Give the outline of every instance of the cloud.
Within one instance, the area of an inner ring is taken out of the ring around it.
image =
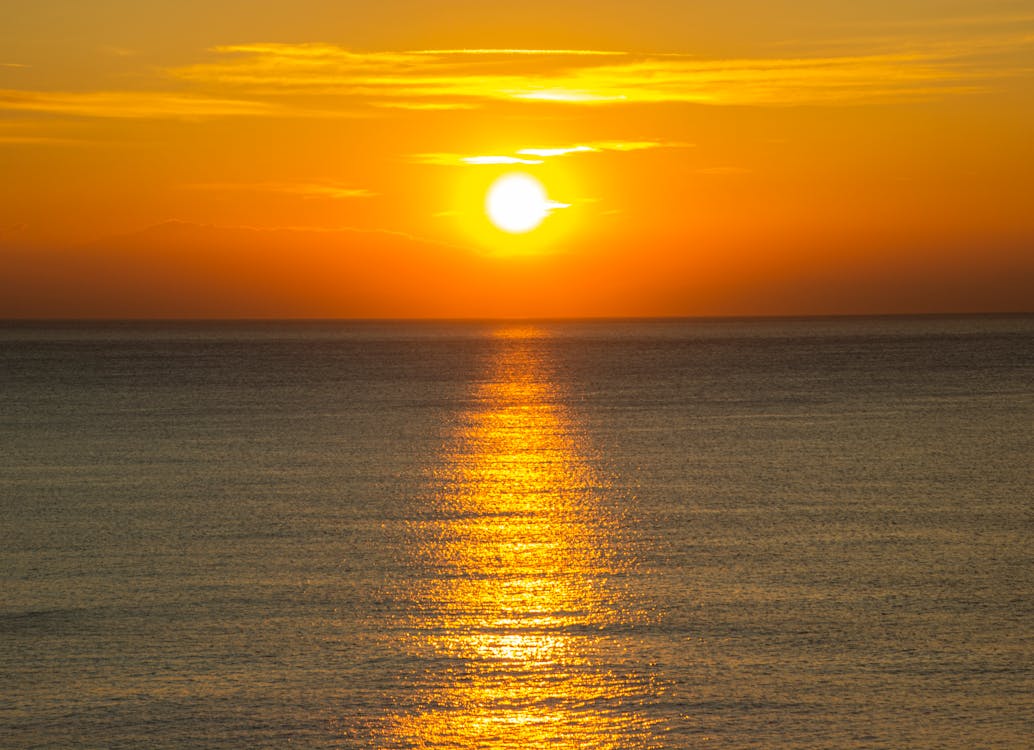
[[[453,153],[435,152],[437,153],[428,153],[412,154],[407,159],[413,163],[439,166],[454,166],[463,163],[464,155]]]
[[[192,184],[184,186],[189,189],[238,192],[243,191],[266,192],[281,193],[311,198],[348,199],[376,197],[377,193],[364,188],[358,188],[334,182],[257,182],[253,183],[204,183]]]
[[[620,51],[565,49],[484,48],[480,49],[438,49],[414,51],[409,54],[415,54],[435,56],[462,55],[470,55],[482,57],[489,56],[520,56],[561,57],[569,56],[582,57],[599,57],[622,56],[628,55],[628,52]]]
[[[590,144],[589,148],[594,151],[613,151],[624,152],[663,148],[688,148],[693,146],[694,144],[683,142],[676,142],[670,141],[666,142],[654,141],[603,141]]]
[[[545,159],[575,154],[610,152],[626,152],[660,148],[683,148],[693,145],[681,142],[641,141],[600,141],[570,146],[539,148],[524,148],[516,151],[517,156],[507,155],[466,155],[454,153],[431,153],[415,154],[410,157],[411,161],[422,164],[453,166],[464,164],[473,165],[536,165],[544,163]],[[538,157],[532,159],[524,157]]]
[[[104,118],[177,119],[200,119],[214,117],[283,114],[283,110],[277,105],[262,102],[227,98],[215,98],[181,93],[112,91],[86,92],[24,91],[7,89],[0,91],[0,110],[29,111],[49,114]]]
[[[590,104],[627,103],[667,103],[676,102],[721,105],[773,105],[839,103],[906,98],[975,88],[979,76],[972,72],[964,74],[933,56],[915,53],[867,56],[788,59],[703,61],[678,57],[645,59],[576,69],[557,76],[544,77],[511,94],[519,99]]]
[[[328,44],[259,44],[218,47],[213,50],[218,59],[168,71],[172,78],[266,95],[331,95],[372,105],[420,109],[447,109],[502,101],[605,105],[677,102],[717,105],[794,105],[918,99],[979,90],[996,78],[1026,75],[1025,66],[987,65],[988,46],[973,39],[973,45],[913,44],[872,54],[706,60],[687,55],[590,50],[437,50],[358,52]],[[1000,55],[1033,45],[1029,35],[996,38]]]
[[[543,164],[542,160],[534,160],[504,155],[467,155],[455,153],[440,153],[424,153],[410,155],[409,160],[415,163],[440,166],[475,165],[534,165]]]
[[[511,164],[516,164],[531,165],[542,164],[543,160],[532,160],[509,156],[501,155],[488,155],[486,156],[480,156],[460,157],[462,162],[468,164],[483,164],[488,165]]]
[[[1020,25],[985,23],[983,18],[961,20],[948,28],[967,32],[947,37],[935,27],[872,39],[835,42],[811,53],[773,57],[706,59],[684,54],[568,49],[472,49],[357,51],[326,43],[253,43],[213,47],[203,62],[161,70],[166,83],[175,81],[179,90],[108,91],[62,91],[0,90],[0,111],[24,111],[76,117],[160,119],[200,119],[220,117],[336,117],[387,108],[428,112],[470,109],[496,103],[586,106],[679,103],[719,106],[845,105],[877,102],[929,100],[988,90],[1008,80],[1030,78],[1034,33],[1024,26],[1029,17],[1019,15]],[[865,53],[832,54],[827,50],[837,46]],[[6,62],[4,68],[25,67],[20,63]]]
[[[517,153],[521,155],[526,155],[544,157],[554,157],[574,153],[593,152],[599,150],[590,146],[582,145],[577,146],[553,148],[528,148],[519,150]]]

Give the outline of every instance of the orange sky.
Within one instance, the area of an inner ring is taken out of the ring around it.
[[[0,29],[0,317],[432,317],[823,314],[1034,310],[1034,0],[941,0],[645,2],[400,2],[185,0],[40,0],[13,5]],[[534,175],[558,205],[536,230],[512,236],[494,227],[484,215],[484,193],[495,178],[516,169]]]

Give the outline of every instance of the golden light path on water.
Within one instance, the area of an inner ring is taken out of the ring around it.
[[[580,449],[580,437],[542,358],[541,330],[516,328],[499,331],[497,356],[460,428],[438,481],[435,516],[418,524],[415,554],[427,573],[417,597],[419,612],[407,626],[409,654],[426,665],[415,704],[392,718],[384,739],[394,746],[425,748],[452,747],[651,747],[652,724],[641,709],[654,687],[627,644],[629,629],[646,618],[629,593],[627,580],[635,561],[630,556],[620,513],[605,501],[607,488]]]

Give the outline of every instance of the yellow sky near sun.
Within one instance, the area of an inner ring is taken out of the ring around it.
[[[729,2],[612,4],[528,2],[502,9],[461,2],[368,4],[299,0],[287,11],[275,1],[156,2],[44,0],[20,7],[0,38],[0,316],[404,316],[757,314],[1031,309],[1034,284],[1034,2],[877,0],[862,4]],[[508,237],[486,219],[483,196],[495,179],[514,170],[540,179],[556,207],[534,231]]]

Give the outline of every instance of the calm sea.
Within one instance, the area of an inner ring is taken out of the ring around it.
[[[122,748],[1030,748],[1034,739],[1034,316],[541,323],[376,323],[4,324],[0,329],[0,747]]]

